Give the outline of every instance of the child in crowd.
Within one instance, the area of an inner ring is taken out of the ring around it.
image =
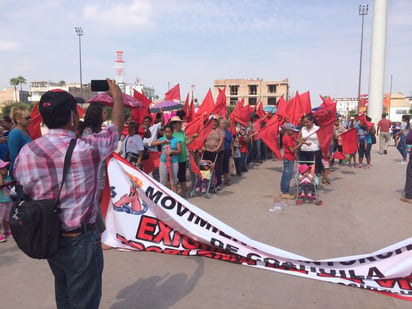
[[[199,168],[201,175],[202,176],[197,178],[196,187],[195,191],[199,193],[199,192],[206,193],[212,173],[213,166],[213,162],[209,160],[201,160],[199,163]]]
[[[247,167],[248,151],[248,139],[247,135],[246,128],[242,126],[240,129],[239,136],[238,134],[240,147],[241,157],[241,167],[242,172],[246,172],[248,171]]]
[[[301,147],[302,143],[296,144],[296,134],[297,130],[294,125],[295,124],[289,123],[285,123],[283,127],[284,132],[282,142],[284,148],[283,161],[283,167],[281,180],[280,184],[281,190],[281,199],[294,199],[294,196],[289,193],[289,185],[293,175],[295,156],[295,151]]]
[[[299,173],[299,184],[301,193],[300,193],[299,197],[302,198],[311,198],[316,199],[316,197],[314,193],[313,176],[310,172],[310,168],[309,166],[305,164],[301,164],[298,169]]]
[[[7,176],[8,172],[8,167],[11,162],[6,162],[0,159],[0,243],[5,242],[7,238],[12,236],[9,225],[9,216],[12,203],[10,196],[10,191],[8,187],[7,188],[7,183],[11,181],[11,177]]]

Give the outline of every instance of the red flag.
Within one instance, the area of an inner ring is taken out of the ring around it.
[[[260,119],[264,118],[266,114],[264,110],[263,109],[263,105],[264,104],[260,103],[256,111],[256,115],[258,115]]]
[[[189,138],[190,138],[194,135],[192,134],[198,133],[201,131],[204,126],[204,122],[206,118],[206,115],[202,115],[202,116],[196,118],[192,121],[188,123],[187,124],[185,128],[185,132],[188,137]]]
[[[217,98],[215,106],[212,112],[216,115],[218,115],[222,116],[226,118],[226,96],[225,92],[226,90],[226,85],[225,87],[222,91],[219,87],[218,89],[219,93]]]
[[[190,105],[188,114],[186,116],[186,120],[188,123],[192,121],[193,120],[195,115],[194,111],[194,107],[193,96],[191,102],[191,104]]]
[[[356,152],[357,150],[357,133],[356,128],[353,128],[341,134],[342,142],[342,149],[344,154],[351,154]]]
[[[208,115],[214,110],[215,105],[213,99],[212,93],[209,87],[209,90],[207,94],[199,108],[195,116],[196,117],[205,113]]]
[[[176,100],[180,102],[180,85],[178,84],[171,88],[165,95],[165,101],[171,101]]]
[[[160,160],[161,152],[153,152],[149,151],[148,154],[149,154],[149,158],[147,160],[143,160],[143,169],[146,174],[148,174],[154,170],[154,169],[158,168],[160,164]]]
[[[27,129],[29,132],[31,137],[33,141],[34,140],[42,136],[41,130],[40,126],[42,121],[42,118],[38,110],[38,103],[36,103],[32,110],[30,114],[31,120],[30,124]]]
[[[202,148],[205,140],[211,131],[212,129],[212,121],[209,120],[203,127],[200,131],[199,134],[199,135],[188,147],[190,151],[194,151]]]
[[[188,92],[185,103],[183,110],[185,113],[186,117],[186,119],[189,113],[189,103],[190,105],[189,98],[189,94]]]
[[[189,152],[190,160],[191,162],[192,172],[196,174],[200,177],[201,177],[201,173],[199,168],[195,161],[191,152]]]
[[[341,160],[345,160],[346,158],[346,157],[342,152],[336,151],[335,151],[332,156],[333,159]]]
[[[296,96],[290,100],[288,101],[288,105],[289,109],[287,111],[287,115],[289,118],[289,122],[294,123],[292,124],[298,125],[302,117],[303,116],[307,114],[311,113],[311,105],[309,92],[304,93],[303,95],[299,95],[298,91],[297,93],[296,91]]]
[[[325,158],[329,157],[329,148],[332,140],[333,134],[333,130],[336,117],[336,105],[332,100],[333,104],[322,104],[320,109],[319,109],[313,113],[314,118],[315,118],[317,123],[321,128],[316,132],[319,141],[322,154]]]
[[[148,108],[152,102],[151,100],[144,95],[144,93],[141,93],[139,92],[134,89],[134,98],[135,98],[142,103]]]
[[[85,113],[85,111],[78,103],[77,108],[77,109],[79,116],[79,118],[82,118]]]
[[[278,160],[281,160],[281,154],[279,148],[278,140],[279,130],[279,122],[277,117],[273,117],[270,121],[268,121],[266,125],[259,133],[260,138],[261,138],[264,142],[272,151],[275,155]]]

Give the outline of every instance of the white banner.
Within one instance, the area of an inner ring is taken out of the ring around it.
[[[176,255],[201,256],[288,274],[371,290],[412,301],[412,237],[406,240],[369,254],[315,261],[253,240],[220,221],[171,191],[147,175],[131,166],[119,156],[113,155],[108,162],[108,174],[110,194],[103,206],[106,217],[107,228],[103,235],[103,242],[115,248],[133,250],[151,251]]]

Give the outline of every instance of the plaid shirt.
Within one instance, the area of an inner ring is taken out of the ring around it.
[[[81,225],[95,223],[97,211],[99,204],[97,195],[98,173],[99,164],[117,147],[118,135],[116,126],[110,126],[98,133],[77,139],[70,165],[61,193],[59,206],[62,211],[60,215],[63,231],[70,231],[80,227]],[[75,138],[75,133],[69,130],[57,129],[51,129],[48,134],[24,146],[21,150],[15,162],[14,174],[15,178],[22,186],[25,194],[36,200],[45,199],[56,199],[62,179],[64,159],[71,139]]]

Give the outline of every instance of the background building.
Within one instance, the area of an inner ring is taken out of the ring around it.
[[[288,79],[280,81],[265,81],[262,79],[257,78],[256,80],[252,79],[230,79],[214,80],[214,97],[216,98],[219,92],[218,88],[222,89],[226,86],[227,105],[236,105],[237,102],[243,98],[245,99],[245,103],[252,105],[256,105],[258,102],[262,102],[264,106],[269,105],[275,105],[281,96],[284,96],[284,100],[288,100],[288,94],[289,88]]]

